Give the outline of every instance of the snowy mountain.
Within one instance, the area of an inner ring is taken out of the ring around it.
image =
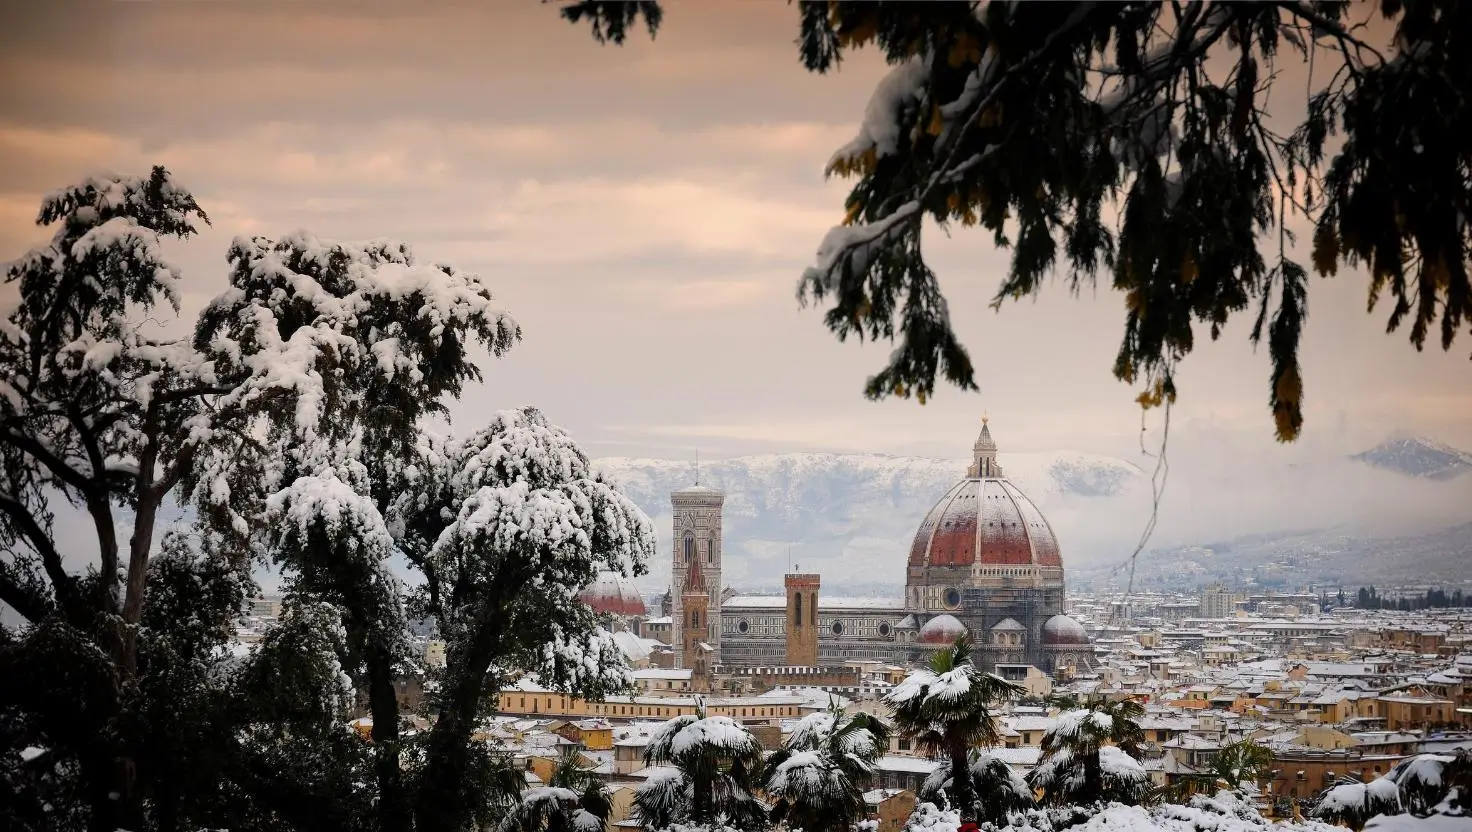
[[[966,473],[967,460],[859,454],[800,453],[741,457],[700,465],[700,482],[726,492],[724,561],[728,583],[747,589],[779,589],[790,560],[824,572],[826,584],[862,591],[863,587],[890,588],[903,584],[904,563],[915,529],[935,502]],[[1130,462],[1102,456],[1060,452],[1036,454],[1008,453],[999,458],[1007,475],[1046,512],[1065,503],[1110,501],[1147,477]],[[636,503],[654,518],[661,542],[659,558],[642,584],[653,590],[667,583],[671,515],[669,493],[694,481],[695,469],[691,462],[651,459],[609,458],[598,461],[597,467],[614,478]]]
[[[1460,450],[1433,440],[1417,437],[1403,437],[1387,440],[1366,451],[1353,455],[1353,459],[1378,468],[1424,479],[1443,480],[1455,478],[1472,470],[1472,454]]]

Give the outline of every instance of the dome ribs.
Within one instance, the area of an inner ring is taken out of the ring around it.
[[[929,548],[929,564],[941,566],[970,566],[975,560],[975,542],[977,527],[977,514],[975,505],[978,482],[973,480],[964,480],[955,488],[935,530]]]

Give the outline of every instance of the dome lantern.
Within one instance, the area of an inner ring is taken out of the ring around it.
[[[996,460],[998,448],[989,431],[988,418],[985,414],[982,418],[982,429],[973,447],[973,461],[966,476],[971,479],[984,478],[1000,478],[1004,475]]]

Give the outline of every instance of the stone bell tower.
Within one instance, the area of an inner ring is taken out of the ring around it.
[[[680,645],[682,666],[692,671],[691,688],[693,692],[706,693],[710,692],[710,672],[714,657],[713,648],[704,637],[708,627],[710,596],[702,571],[701,560],[697,558],[690,560],[681,596],[684,626]]]
[[[786,622],[784,627],[786,639],[786,665],[791,666],[818,666],[818,601],[820,578],[819,574],[800,574],[788,573],[784,578],[786,597]]]
[[[707,614],[701,616],[699,638],[713,649],[712,663],[718,663],[720,654],[722,589],[722,520],[724,493],[716,489],[699,485],[698,468],[695,485],[671,493],[673,515],[673,541],[671,587],[672,610],[667,611],[672,620],[672,645],[682,646],[685,642],[684,633],[690,621],[684,612],[683,590],[689,576],[691,562],[698,560],[708,600]],[[683,662],[683,651],[676,660]]]

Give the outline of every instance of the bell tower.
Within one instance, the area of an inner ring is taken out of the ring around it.
[[[713,649],[704,637],[709,627],[708,616],[710,597],[702,571],[701,559],[695,558],[690,560],[681,595],[684,624],[682,631],[681,650],[682,667],[692,670],[691,686],[692,692],[705,693],[710,691],[710,666],[714,659]]]
[[[690,564],[698,560],[707,595],[708,613],[701,616],[699,640],[709,645],[714,652],[712,663],[719,662],[722,617],[721,612],[722,590],[722,521],[724,494],[719,490],[699,484],[698,468],[695,485],[672,492],[673,534],[671,585],[672,608],[666,612],[672,619],[672,644],[679,646],[685,643],[684,634],[690,618],[684,614],[683,589],[689,576]],[[683,662],[682,650],[676,660]]]
[[[818,599],[821,577],[817,574],[789,573],[784,578],[786,597],[786,665],[791,666],[818,666]]]

